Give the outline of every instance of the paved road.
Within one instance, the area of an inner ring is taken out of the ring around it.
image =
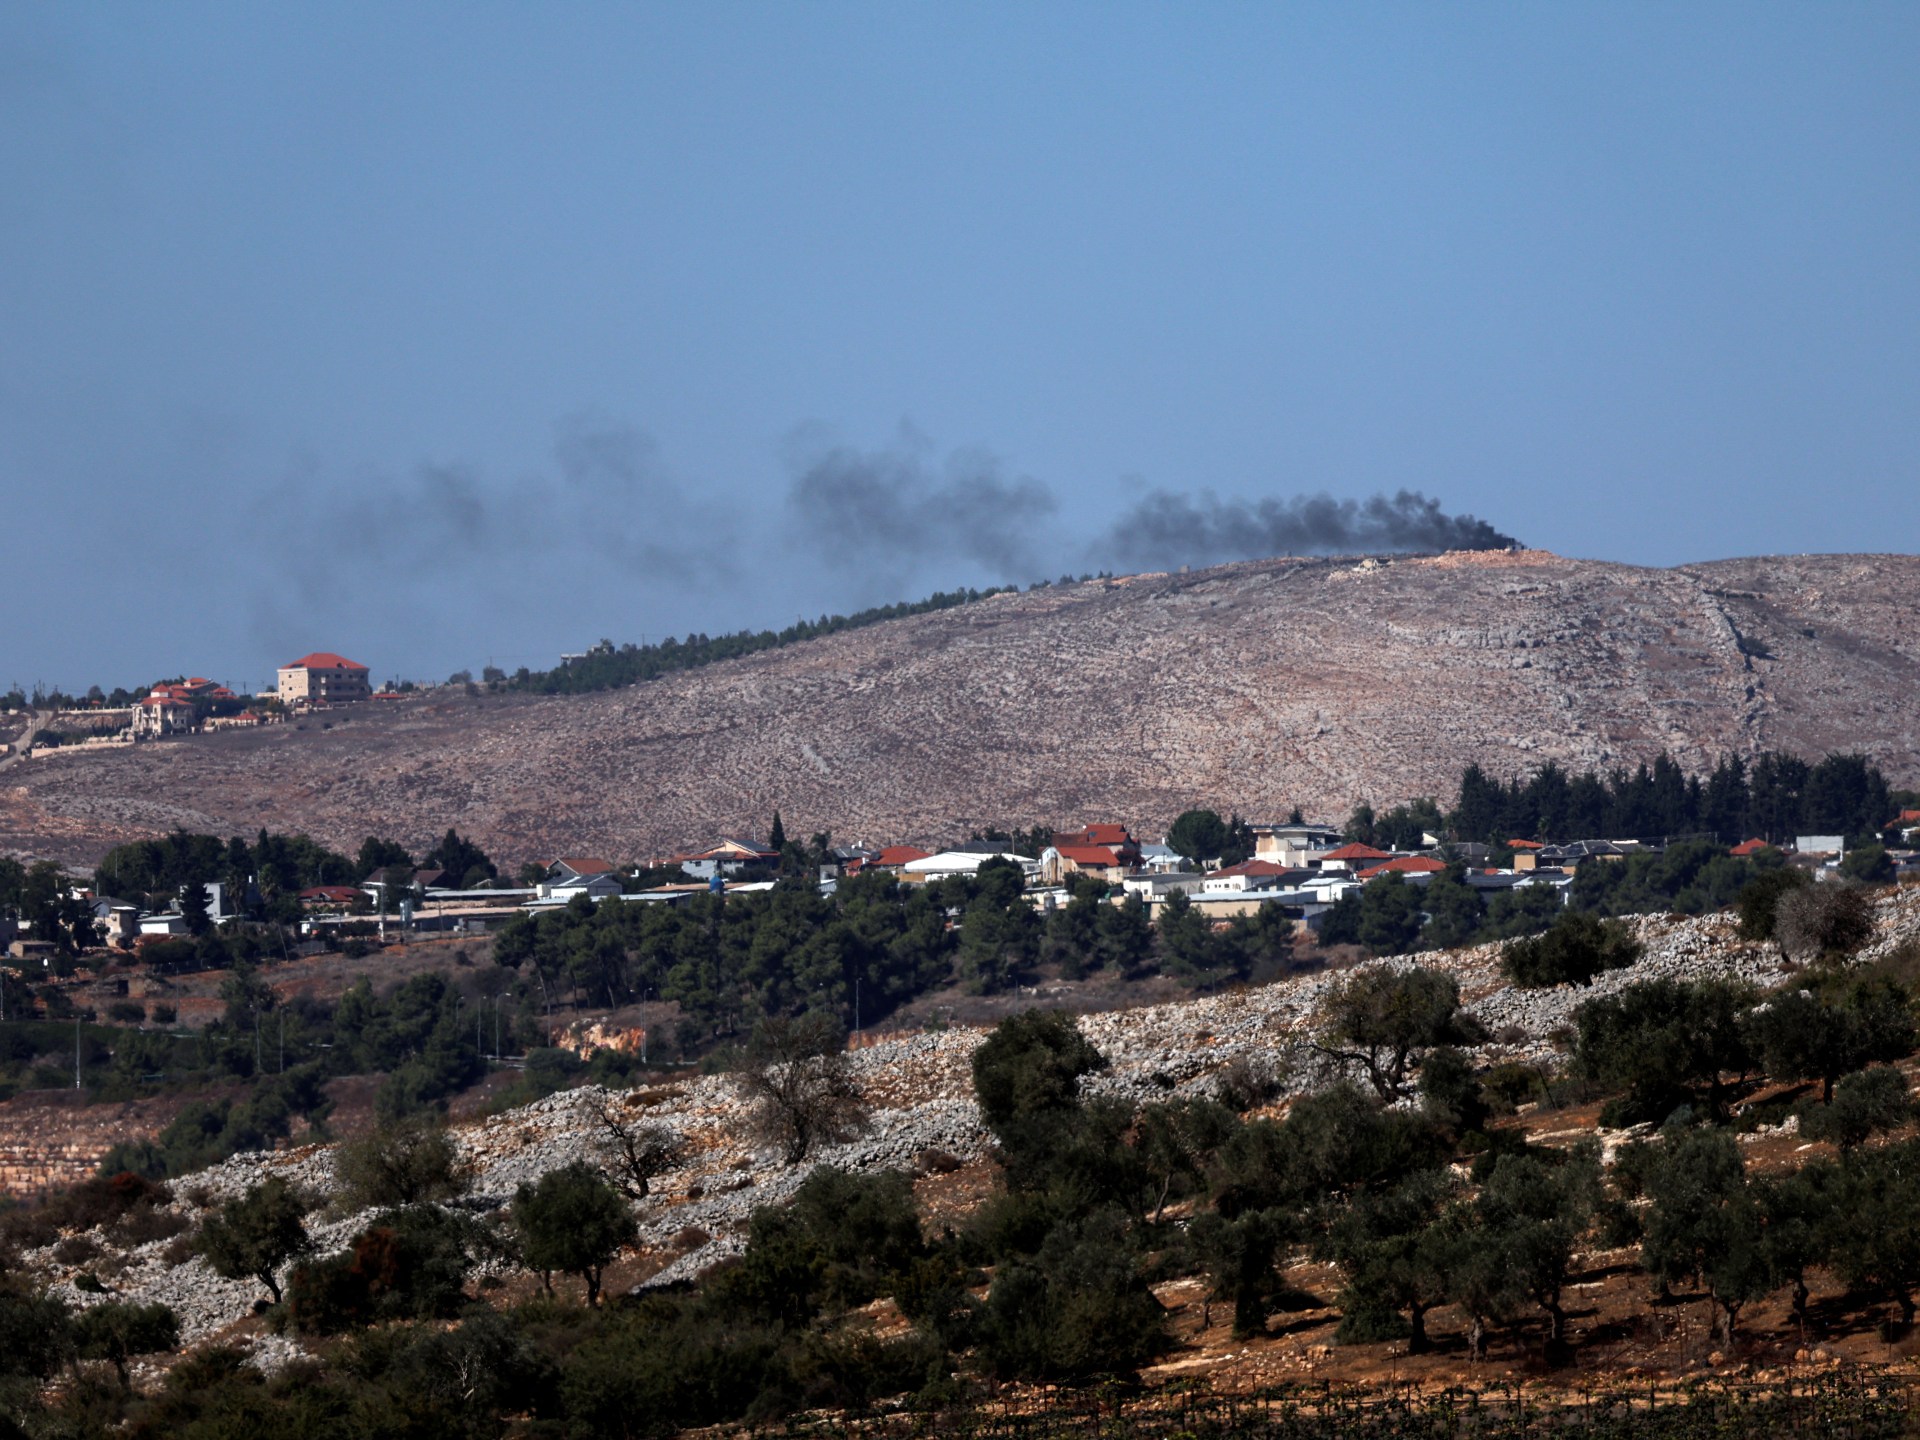
[[[12,734],[0,733],[0,741],[12,741],[14,748],[7,754],[0,757],[0,772],[26,757],[27,752],[26,743],[36,731],[39,725],[38,713],[28,709],[24,726]]]

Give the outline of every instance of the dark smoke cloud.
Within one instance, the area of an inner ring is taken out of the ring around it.
[[[1055,491],[980,448],[943,452],[909,428],[878,447],[850,445],[816,427],[796,433],[785,446],[788,488],[769,506],[738,487],[705,488],[674,475],[645,431],[592,412],[559,423],[548,462],[518,476],[467,462],[422,463],[402,472],[329,473],[313,462],[296,465],[243,516],[259,569],[249,618],[262,653],[355,643],[395,650],[397,633],[443,650],[479,635],[524,648],[576,646],[601,633],[629,639],[670,629],[769,624],[781,614],[891,602],[962,584],[1027,583],[1069,570],[1158,570],[1277,555],[1504,547],[1511,539],[1480,519],[1444,513],[1438,501],[1412,491],[1351,501],[1323,495],[1242,502],[1156,490],[1130,506],[1097,511],[1075,503],[1071,529]]]
[[[1209,491],[1193,496],[1155,489],[1116,521],[1088,552],[1096,565],[1121,569],[1148,570],[1286,555],[1497,549],[1517,543],[1474,515],[1446,515],[1439,501],[1409,489],[1359,500],[1337,500],[1326,493],[1251,503],[1223,502]]]
[[[681,486],[660,461],[650,435],[591,412],[562,420],[556,427],[552,469],[519,478],[496,477],[467,462],[426,462],[399,476],[367,474],[345,480],[321,476],[309,465],[299,466],[271,491],[255,518],[256,526],[283,533],[321,529],[353,536],[353,544],[307,551],[293,546],[273,578],[311,593],[330,592],[365,573],[387,576],[462,571],[479,562],[532,563],[591,555],[634,577],[655,576],[681,584],[730,576],[734,547],[712,516],[701,516],[688,503]]]
[[[982,450],[960,450],[936,464],[925,442],[909,432],[894,446],[871,451],[801,439],[791,446],[789,458],[796,472],[788,495],[789,545],[811,552],[832,565],[858,570],[870,588],[896,585],[924,565],[964,560],[998,580],[1029,580],[1040,574],[1058,549],[1049,533],[1058,502],[1049,488],[1031,478],[1008,475],[1000,461]]]
[[[403,621],[408,634],[487,634],[504,618],[535,613],[557,614],[601,586],[639,596],[653,585],[694,595],[715,594],[737,573],[744,525],[736,511],[704,512],[660,461],[652,438],[635,428],[589,412],[557,424],[551,462],[534,473],[509,477],[466,462],[425,462],[399,474],[366,471],[349,477],[326,473],[309,461],[298,462],[243,515],[255,542],[247,548],[266,562],[253,590],[249,624],[257,645],[268,653],[288,649],[289,637],[363,632],[379,621]],[[583,639],[570,632],[555,642],[555,650]]]

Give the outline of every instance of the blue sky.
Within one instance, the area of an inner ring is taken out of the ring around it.
[[[0,3],[0,487],[15,601],[0,681],[129,684],[187,670],[260,684],[287,657],[325,647],[419,679],[486,662],[541,664],[592,641],[763,625],[942,588],[1098,569],[1150,495],[1214,496],[1230,529],[1256,503],[1417,491],[1537,546],[1646,564],[1797,550],[1914,550],[1920,526],[1920,10],[1910,5],[59,5]]]

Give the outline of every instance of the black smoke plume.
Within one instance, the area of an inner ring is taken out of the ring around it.
[[[798,450],[790,457],[796,472],[788,495],[789,543],[814,552],[832,564],[858,572],[881,589],[896,585],[926,562],[967,561],[1000,580],[1032,579],[1058,558],[1042,541],[1051,538],[1051,519],[1059,505],[1050,488],[1030,478],[1008,475],[999,460],[981,450],[960,450],[936,464],[924,443],[909,434],[897,446],[865,451],[843,445]]]
[[[1447,515],[1437,500],[1410,489],[1360,500],[1337,500],[1325,493],[1251,503],[1224,502],[1208,491],[1193,496],[1156,489],[1114,522],[1089,551],[1096,564],[1127,570],[1150,570],[1285,555],[1500,549],[1516,545],[1517,541],[1472,515]]]

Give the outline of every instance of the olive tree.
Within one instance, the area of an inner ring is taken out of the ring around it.
[[[622,1195],[590,1164],[577,1160],[545,1174],[534,1184],[523,1183],[517,1188],[510,1212],[524,1264],[541,1276],[543,1287],[550,1295],[554,1270],[581,1276],[589,1306],[597,1306],[605,1267],[637,1235],[637,1226]]]
[[[746,1048],[745,1066],[734,1078],[754,1108],[754,1128],[763,1139],[780,1147],[786,1164],[801,1162],[817,1144],[852,1138],[866,1128],[867,1110],[844,1053],[844,1036],[831,1016],[816,1012],[794,1019],[770,1017],[757,1024]]]
[[[305,1204],[285,1180],[275,1177],[254,1186],[246,1194],[227,1201],[219,1212],[205,1221],[198,1236],[197,1247],[215,1273],[227,1279],[255,1278],[267,1289],[274,1305],[283,1298],[276,1272],[282,1265],[307,1251],[311,1244],[304,1224]]]
[[[1483,1037],[1476,1022],[1460,1012],[1458,983],[1449,975],[1419,967],[1398,970],[1385,968],[1370,969],[1336,985],[1324,1004],[1323,1023],[1314,1047],[1330,1058],[1359,1067],[1382,1101],[1392,1102],[1406,1095],[1411,1073],[1423,1052],[1437,1046],[1476,1042]]]

